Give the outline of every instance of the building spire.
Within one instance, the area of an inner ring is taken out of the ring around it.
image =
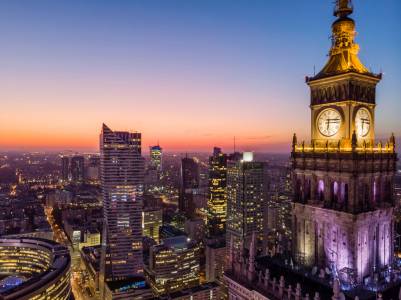
[[[341,18],[347,17],[348,15],[352,14],[353,10],[352,0],[336,0],[336,4],[334,12],[334,16]]]
[[[329,60],[323,68],[314,78],[315,79],[350,72],[354,72],[364,74],[372,74],[363,64],[359,59],[358,55],[359,51],[359,45],[354,40],[356,35],[355,26],[355,21],[348,17],[348,16],[353,13],[353,6],[351,0],[336,0],[334,10],[334,14],[337,18],[332,25],[332,45],[329,54]]]

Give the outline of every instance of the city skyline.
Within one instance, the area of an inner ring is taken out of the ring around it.
[[[97,149],[100,125],[103,121],[118,130],[134,130],[142,132],[144,149],[159,142],[166,151],[210,151],[215,144],[227,152],[232,150],[234,135],[238,149],[265,152],[289,152],[292,133],[296,130],[300,139],[307,138],[311,130],[307,126],[309,95],[303,79],[305,75],[312,75],[323,67],[330,46],[329,27],[334,18],[327,2],[314,0],[307,3],[279,3],[271,4],[257,1],[250,5],[242,1],[234,3],[226,1],[185,4],[181,1],[136,3],[121,0],[117,6],[101,1],[71,5],[65,1],[51,4],[47,1],[23,4],[14,2],[2,3],[2,16],[0,25],[5,41],[0,53],[3,58],[2,95],[4,108],[0,114],[1,138],[0,147],[5,150],[78,150],[93,151]],[[401,7],[400,1],[388,0],[382,2],[354,0],[354,4],[358,9],[355,14],[358,33],[356,40],[361,46],[360,58],[375,72],[384,72],[384,79],[378,90],[377,137],[386,139],[389,131],[401,136],[397,112],[400,108],[397,71],[401,65],[398,55],[401,49],[400,21],[395,14]],[[292,28],[302,28],[297,32]]]

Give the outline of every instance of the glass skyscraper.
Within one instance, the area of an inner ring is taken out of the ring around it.
[[[107,281],[119,280],[143,274],[142,233],[141,223],[142,217],[142,209],[144,162],[141,153],[141,133],[136,133],[113,131],[103,124],[100,140],[101,166],[101,182],[103,195],[104,221],[100,283]]]

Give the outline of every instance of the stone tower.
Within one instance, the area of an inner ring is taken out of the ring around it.
[[[354,42],[355,34],[355,21],[348,16],[354,11],[350,0],[337,0],[334,14],[337,18],[332,26],[332,43],[328,61],[321,71],[315,76],[305,78],[311,92],[311,141],[299,143],[295,134],[293,139],[292,156],[294,193],[293,214],[293,255],[298,264],[310,267],[328,268],[343,281],[361,283],[366,277],[375,273],[379,274],[391,264],[393,257],[393,244],[394,238],[393,225],[393,178],[395,171],[397,158],[394,135],[385,143],[375,141],[375,130],[376,86],[381,79],[381,74],[374,74],[365,67],[358,58],[359,46]]]

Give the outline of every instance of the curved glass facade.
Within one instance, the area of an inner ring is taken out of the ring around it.
[[[23,238],[19,239],[0,239],[0,276],[6,278],[9,276],[16,276],[27,279],[20,284],[4,290],[0,290],[0,298],[5,300],[18,299],[31,299],[35,300],[44,299],[56,299],[65,300],[70,299],[71,295],[70,276],[70,269],[71,259],[67,248],[49,240],[29,238]]]

